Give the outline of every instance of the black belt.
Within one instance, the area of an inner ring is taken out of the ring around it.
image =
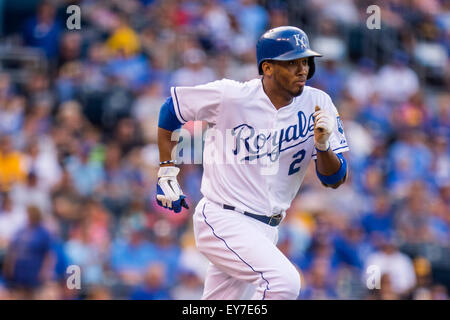
[[[280,223],[282,219],[282,214],[278,214],[273,216],[266,216],[254,214],[246,211],[241,211],[237,210],[234,206],[223,204],[224,209],[236,211],[244,214],[245,215],[253,218],[267,224],[271,226],[278,226]]]

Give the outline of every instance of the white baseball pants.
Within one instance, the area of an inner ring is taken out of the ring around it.
[[[279,300],[294,299],[298,297],[300,289],[300,276],[296,268],[276,246],[278,238],[278,228],[270,226],[253,218],[244,215],[235,211],[223,209],[220,205],[203,198],[197,205],[193,219],[195,239],[198,250],[207,257],[210,263],[206,276],[202,299],[236,300],[241,299],[274,299]]]

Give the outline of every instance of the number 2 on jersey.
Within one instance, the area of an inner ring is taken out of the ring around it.
[[[291,175],[296,173],[300,170],[300,166],[295,167],[299,163],[304,159],[306,152],[304,149],[301,150],[292,156],[295,160],[290,164],[289,171],[288,175]],[[296,158],[297,158],[299,159],[295,159]]]

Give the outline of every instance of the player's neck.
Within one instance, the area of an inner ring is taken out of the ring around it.
[[[266,94],[272,103],[274,107],[278,110],[281,108],[286,106],[292,103],[293,99],[292,95],[279,89],[278,87],[273,84],[273,82],[269,81],[264,77],[262,79],[262,83],[263,89]]]

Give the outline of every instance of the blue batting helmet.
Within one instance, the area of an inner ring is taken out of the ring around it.
[[[261,65],[265,61],[271,60],[286,61],[308,57],[309,71],[307,79],[310,79],[313,75],[315,71],[314,57],[321,57],[322,55],[310,49],[309,41],[305,32],[297,27],[287,26],[283,26],[269,30],[262,35],[259,39],[256,46],[257,59],[259,74],[262,75],[263,73]]]

